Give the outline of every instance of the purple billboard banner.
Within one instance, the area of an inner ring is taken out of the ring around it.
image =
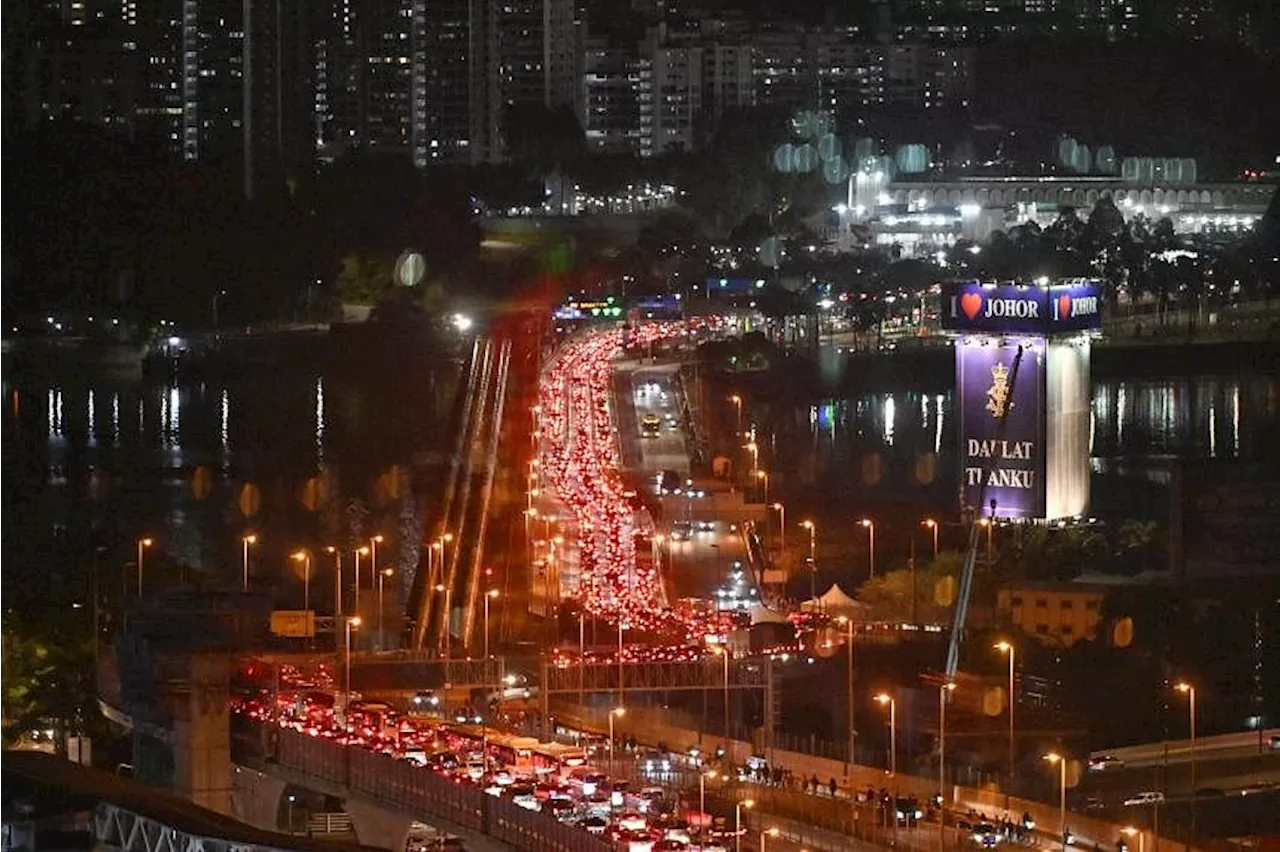
[[[1035,284],[986,284],[974,281],[948,283],[943,287],[942,325],[945,330],[964,332],[1043,335],[1097,330],[1101,325],[1100,290],[1098,282],[1078,279],[1051,286]]]
[[[962,492],[966,506],[990,517],[992,500],[996,501],[995,515],[1000,518],[1019,519],[1043,518],[1045,509],[1045,442],[1043,394],[1046,351],[1043,339],[1004,340],[980,336],[962,338],[957,344],[957,398],[959,402]],[[1023,356],[1014,376],[1018,347],[1023,347]]]
[[[1048,296],[1048,313],[1049,319],[1048,334],[1099,330],[1101,326],[1101,295],[1099,283],[1095,281],[1074,281],[1050,286]]]
[[[1045,332],[1048,320],[1047,292],[1044,287],[1014,284],[984,284],[976,282],[955,282],[943,288],[942,324],[944,329],[958,331],[1004,333],[1041,334]]]

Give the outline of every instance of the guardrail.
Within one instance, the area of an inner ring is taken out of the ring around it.
[[[428,819],[435,817],[488,836],[526,852],[614,852],[609,842],[539,813],[489,795],[474,786],[452,783],[424,768],[387,756],[250,720],[237,719],[232,758],[250,756],[344,788],[352,794],[397,811]]]

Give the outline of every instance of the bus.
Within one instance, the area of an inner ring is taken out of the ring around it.
[[[540,775],[566,775],[576,768],[585,766],[588,760],[586,752],[580,747],[558,743],[538,743],[533,749],[532,758],[535,772]]]

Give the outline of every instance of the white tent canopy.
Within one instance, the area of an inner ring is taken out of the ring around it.
[[[752,626],[764,623],[774,623],[785,624],[789,622],[786,617],[780,613],[769,609],[761,604],[757,603],[749,606],[748,613],[750,614]]]
[[[837,584],[833,584],[825,593],[816,599],[805,601],[801,606],[801,610],[822,612],[834,616],[844,616],[855,619],[865,615],[869,611],[870,607],[847,595]]]

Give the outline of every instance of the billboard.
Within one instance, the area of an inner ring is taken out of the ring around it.
[[[981,507],[981,516],[990,516],[990,501],[996,500],[996,517],[1015,519],[1044,518],[1045,507],[1044,374],[1046,351],[1043,338],[1007,339],[977,336],[961,338],[956,345],[957,383],[962,469],[962,492],[965,506],[974,509]],[[1015,365],[1020,347],[1023,353],[1015,374]]]
[[[1035,284],[963,282],[953,282],[943,286],[942,327],[946,330],[961,332],[1044,335],[1098,330],[1101,326],[1100,292],[1098,282],[1084,279],[1077,279],[1050,286]]]
[[[1048,294],[1049,334],[1099,330],[1101,326],[1101,295],[1098,281],[1076,280],[1049,286]]]

